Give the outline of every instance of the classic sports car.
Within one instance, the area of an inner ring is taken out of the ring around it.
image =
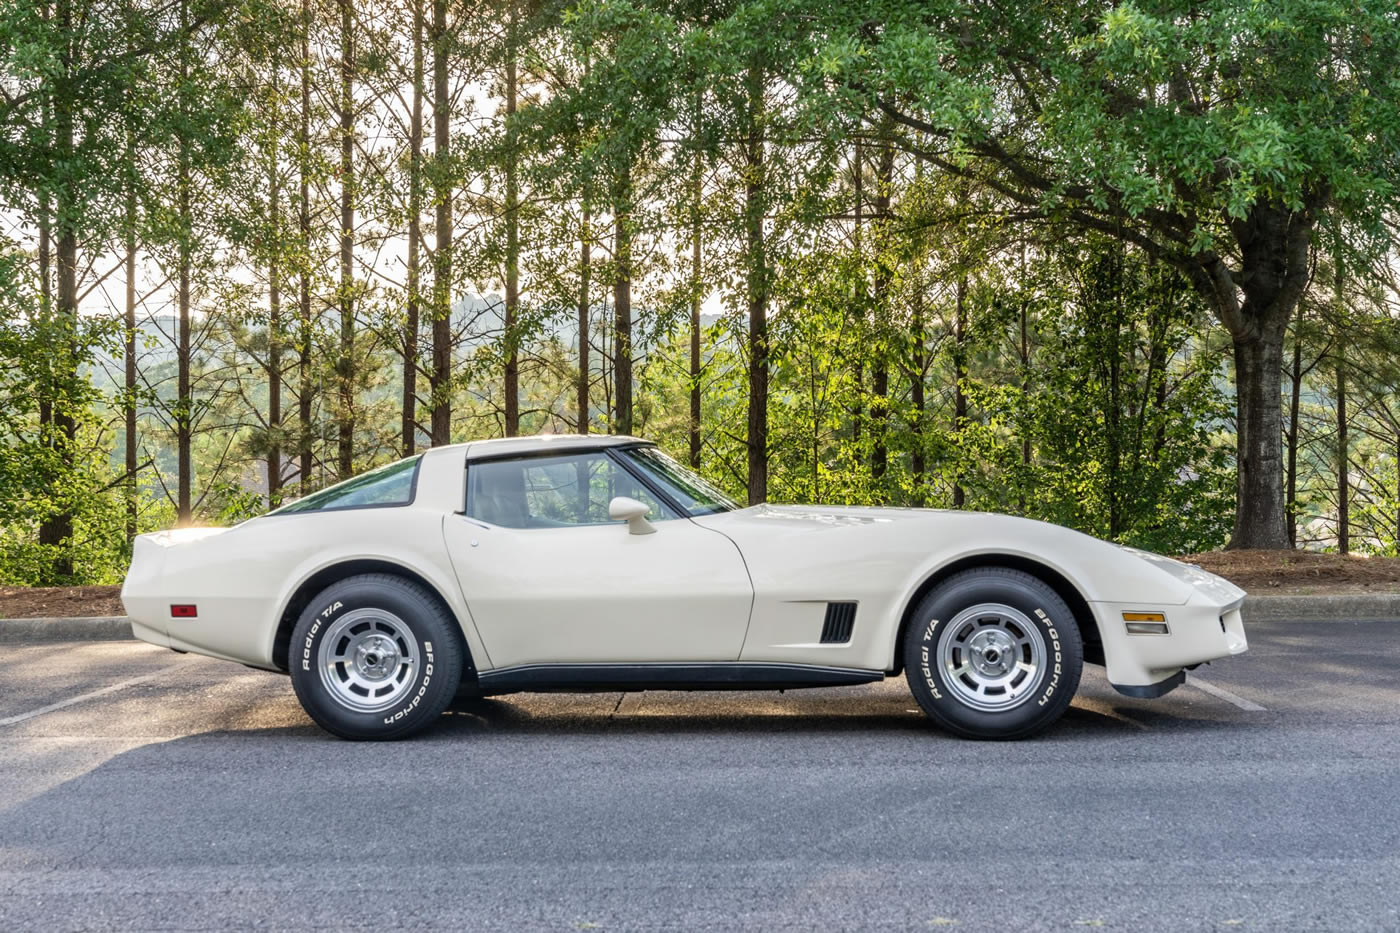
[[[646,441],[616,436],[555,436],[484,441],[440,447],[319,491],[233,528],[169,531],[139,536],[121,595],[138,639],[288,674],[308,715],[331,733],[353,739],[398,739],[429,726],[455,698],[537,691],[790,688],[861,684],[904,673],[919,705],[939,725],[963,737],[1017,739],[1043,730],[1063,714],[1076,691],[1084,661],[1104,663],[1110,683],[1130,697],[1158,697],[1183,682],[1185,668],[1246,651],[1239,588],[1198,568],[1040,522],[1007,516],[937,510],[763,505],[743,508]]]

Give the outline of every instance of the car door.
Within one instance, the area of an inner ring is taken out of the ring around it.
[[[750,615],[753,591],[742,556],[729,538],[695,523],[659,497],[604,450],[567,455],[537,456],[470,463],[465,514],[445,516],[444,539],[476,628],[495,668],[536,663],[621,663],[738,660]],[[610,500],[621,495],[648,503],[654,534],[631,534],[627,523],[609,519]]]

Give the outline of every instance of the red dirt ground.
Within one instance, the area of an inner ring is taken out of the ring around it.
[[[125,616],[119,599],[120,586],[87,586],[36,588],[0,586],[0,618],[78,617],[83,616]]]
[[[1228,579],[1254,595],[1309,595],[1378,592],[1400,594],[1400,558],[1378,557],[1297,551],[1236,550],[1210,552],[1181,558]]]
[[[1255,595],[1304,595],[1377,592],[1400,593],[1400,558],[1349,556],[1301,551],[1269,551],[1239,550],[1187,555],[1181,558],[1229,579]],[[124,615],[116,585],[42,588],[0,587],[0,618],[19,618]]]

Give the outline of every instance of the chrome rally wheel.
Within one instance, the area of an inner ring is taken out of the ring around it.
[[[401,617],[385,609],[365,608],[351,611],[337,619],[319,642],[317,664],[324,685],[331,696],[348,709],[361,712],[374,712],[392,707],[404,697],[416,682],[421,660],[417,640]]]
[[[938,660],[948,685],[967,705],[979,710],[994,712],[1011,708],[1029,699],[1044,674],[1046,655],[1045,641],[1039,630],[1023,612],[1001,603],[981,603],[963,610],[948,623],[939,639]]]
[[[1083,648],[1077,621],[1063,599],[1044,580],[1023,571],[996,566],[959,571],[940,583],[918,603],[903,635],[903,660],[910,689],[923,711],[942,728],[967,738],[1008,739],[1028,737],[1046,729],[1066,711],[1077,689],[1083,664]]]
[[[292,634],[288,656],[292,685],[305,711],[324,729],[342,738],[378,740],[403,738],[434,724],[456,693],[468,654],[461,627],[436,593],[416,581],[388,574],[366,574],[347,578],[325,588],[304,608]]]

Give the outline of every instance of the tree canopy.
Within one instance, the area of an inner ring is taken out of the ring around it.
[[[1400,541],[1400,421],[1394,365],[1400,114],[1400,9],[1379,0],[1068,2],[730,0],[716,5],[658,0],[47,0],[0,10],[0,189],[5,227],[0,247],[0,579],[32,583],[114,579],[133,534],[177,522],[234,521],[403,454],[465,438],[551,431],[616,431],[652,436],[740,498],[976,508],[1027,514],[1157,550],[1307,546],[1394,551]]]

